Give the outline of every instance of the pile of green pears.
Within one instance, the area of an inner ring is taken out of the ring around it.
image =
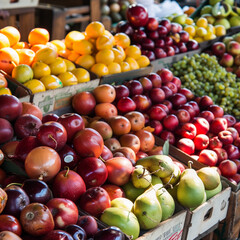
[[[192,210],[196,208],[213,196],[222,190],[222,186],[219,173],[213,168],[209,167],[205,167],[197,171],[191,168],[191,164],[181,173],[179,166],[173,162],[169,156],[165,155],[153,155],[138,160],[132,172],[130,181],[126,184],[122,186],[126,197],[113,199],[111,203],[111,207],[106,209],[101,215],[100,220],[106,224],[119,227],[123,232],[134,239],[138,238],[141,230],[148,230],[154,228],[161,222],[171,217],[175,211],[175,200],[181,205]]]
[[[240,26],[240,9],[233,0],[209,0],[209,4],[206,5],[201,9],[200,14],[201,17],[205,17],[208,21],[209,24],[216,25],[222,25],[227,29],[231,28],[232,27]]]

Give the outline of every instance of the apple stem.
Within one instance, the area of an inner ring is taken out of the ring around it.
[[[107,162],[100,156],[99,155],[99,159],[104,163]]]
[[[190,168],[191,170],[193,162],[192,161],[188,161],[188,168]]]
[[[47,136],[52,139],[54,141],[55,145],[56,145],[54,149],[58,148],[57,147],[57,142],[54,137],[50,134]]]
[[[70,169],[69,168],[68,166],[65,166],[64,169],[67,170],[64,176],[65,177],[67,177]]]
[[[5,187],[7,188],[14,185],[18,186],[22,186],[22,183],[10,183]]]

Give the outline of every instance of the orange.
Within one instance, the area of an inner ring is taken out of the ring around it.
[[[73,73],[69,72],[62,72],[64,73],[60,73],[58,76],[58,77],[61,81],[63,83],[63,87],[64,86],[76,85],[78,82],[78,81],[76,77]]]
[[[113,74],[120,73],[121,72],[121,68],[120,64],[116,62],[113,62],[111,63],[107,66],[109,71],[109,74]]]
[[[132,71],[133,70],[139,69],[139,66],[137,62],[134,58],[130,57],[128,57],[125,59],[125,63],[126,61],[129,65]]]
[[[23,84],[25,85],[25,86],[31,90],[33,94],[40,92],[42,92],[46,91],[46,89],[44,85],[40,80],[36,79],[31,79],[33,80],[30,80]]]
[[[105,30],[103,34],[107,36],[111,39],[113,40],[113,43],[115,41],[114,38],[115,37],[111,34],[112,33],[107,30]]]
[[[31,65],[33,61],[35,56],[35,52],[33,50],[29,49],[16,49],[17,52],[19,56],[19,64],[24,64]]]
[[[8,94],[6,95],[12,95],[12,94],[10,89],[6,87],[2,87],[1,89],[0,87],[0,95]]]
[[[67,69],[66,71],[71,71],[75,69],[76,68],[74,63],[67,59],[63,59],[65,62]]]
[[[9,47],[4,48],[0,49],[0,69],[4,71],[10,75],[13,69],[13,68],[19,64],[19,56],[17,52],[13,49]]]
[[[207,33],[207,30],[206,29],[202,27],[198,27],[196,31],[196,35],[200,37],[204,37]]]
[[[34,61],[39,61],[43,62],[47,64],[52,64],[50,63],[54,62],[57,57],[57,53],[53,48],[47,47],[46,48],[40,49],[40,50],[36,52],[35,56]]]
[[[73,62],[77,61],[76,60],[79,56],[79,55],[77,52],[73,51],[72,51],[68,54],[67,58],[69,58],[67,59]]]
[[[33,62],[32,68],[33,72],[33,76],[35,79],[39,79],[43,77],[44,76],[50,75],[51,74],[51,70],[49,66],[49,65],[46,64],[42,62],[35,62],[34,64]]]
[[[131,70],[129,63],[124,61],[125,62],[121,62],[120,64],[121,68],[121,72],[126,72]]]
[[[78,41],[84,39],[85,39],[85,38],[84,34],[78,31],[72,31],[70,32],[66,35],[66,36],[64,41],[67,49],[73,50],[72,49],[73,42]]]
[[[205,41],[212,40],[216,38],[216,35],[211,32],[209,32],[203,37]]]
[[[32,46],[31,47],[31,51],[32,49],[35,53],[39,50],[47,47],[47,45],[43,44],[36,44]]]
[[[47,90],[57,89],[58,88],[62,88],[63,86],[63,85],[61,81],[57,76],[53,75],[47,75],[49,76],[45,76],[40,79],[40,80],[44,85]]]
[[[114,54],[112,50],[108,49],[102,49],[104,50],[100,50],[96,55],[95,58],[97,63],[103,63],[107,65],[108,65],[112,62],[114,61]]]
[[[0,48],[10,47],[10,43],[8,38],[2,33],[0,33]]]
[[[96,46],[97,50],[108,49],[112,49],[113,45],[113,38],[112,40],[109,36],[105,35],[101,35],[103,36],[99,36],[96,41]]]
[[[92,21],[94,22],[89,23],[85,30],[85,31],[87,38],[97,38],[102,35],[104,34],[105,29],[104,25],[100,22],[96,21]]]
[[[89,41],[85,39],[81,40],[79,40],[74,42],[73,45],[73,50],[77,52],[77,53],[81,55],[92,54],[94,47],[94,45]]]
[[[125,59],[126,55],[122,47],[121,46],[117,46],[113,48],[112,49],[112,50],[114,54],[114,62],[120,63]]]
[[[140,58],[137,59],[137,62],[140,68],[142,68],[147,67],[150,63],[150,61],[148,57],[144,55],[141,55]]]
[[[81,83],[90,81],[90,75],[88,71],[86,69],[82,68],[77,68],[71,71],[71,73],[72,73],[76,76],[78,83]]]
[[[72,51],[68,49],[64,49],[66,50],[61,50],[58,52],[59,56],[61,56],[65,58],[68,58],[69,55]]]
[[[50,35],[47,29],[41,28],[35,28],[31,30],[28,36],[28,41],[31,45],[40,44],[45,44],[49,41],[50,37]]]
[[[47,42],[46,45],[48,47],[50,47],[53,48],[57,53],[58,51],[57,45],[56,47],[53,43],[50,42]]]
[[[122,47],[124,49],[130,46],[130,38],[124,33],[116,33],[118,34],[114,35],[115,44]]]
[[[20,41],[22,42],[17,42],[16,44],[11,47],[14,49],[29,49],[29,44],[26,42]]]
[[[91,71],[100,77],[105,75],[109,74],[108,68],[105,64],[101,63],[97,63],[95,64],[91,67]]]
[[[76,60],[75,63],[87,69],[90,69],[95,63],[95,58],[91,55],[81,55],[83,56],[79,56]]]
[[[222,36],[226,34],[226,30],[224,26],[222,25],[216,25],[215,28],[215,33],[217,37]]]
[[[22,111],[21,115],[26,114],[32,114],[37,117],[41,120],[42,120],[43,115],[41,110],[38,106],[33,104],[34,103],[26,102],[22,102]]]
[[[5,78],[3,74],[0,73],[0,88],[7,87],[8,85],[7,79]]]
[[[187,17],[185,21],[185,24],[190,25],[191,25],[195,22],[194,21],[192,18],[188,17]]]
[[[66,46],[64,42],[65,41],[59,40],[53,40],[49,42],[57,47],[57,52],[60,53],[58,52],[62,51],[66,50]]]
[[[195,27],[191,25],[188,25],[184,27],[184,30],[189,33],[190,36],[194,37],[196,33],[196,28]]]
[[[198,27],[200,27],[207,28],[208,22],[206,18],[202,17],[201,17],[197,20],[196,25]]]
[[[138,59],[141,55],[141,51],[139,47],[135,45],[131,45],[125,49],[126,57],[133,57],[131,58]]]
[[[184,13],[188,15],[189,17],[196,9],[197,8],[191,6],[189,7],[185,10],[184,9]]]
[[[56,75],[60,74],[61,73],[66,72],[67,68],[65,61],[64,62],[63,58],[59,57],[57,57],[49,66],[51,70],[51,74]]]
[[[16,28],[12,26],[7,26],[3,28],[0,31],[2,33],[7,37],[10,43],[10,46],[12,46],[16,44],[20,41],[21,36],[19,30]]]

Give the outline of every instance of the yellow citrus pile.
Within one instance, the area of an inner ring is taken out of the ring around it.
[[[28,42],[20,41],[21,35],[17,28],[10,26],[0,29],[0,69],[11,76],[30,89],[33,93],[40,92],[50,89],[53,89],[85,82],[90,80],[90,74],[85,68],[76,68],[74,63],[59,56],[61,52],[65,52],[66,48],[64,41],[58,40],[49,41],[50,37],[49,32],[43,28],[36,28],[32,29],[28,36]],[[0,92],[7,92],[9,89],[1,89]],[[7,88],[5,85],[2,87],[0,83],[0,88]]]
[[[222,25],[218,25],[214,26],[211,24],[209,24],[207,19],[203,17],[201,17],[195,22],[190,18],[189,17],[186,21],[186,24],[184,24],[183,30],[187,31],[189,34],[191,39],[193,39],[200,43],[204,41],[211,40],[224,35],[226,34],[226,30],[224,26]]]
[[[85,32],[73,31],[70,32],[66,35],[65,40],[66,49],[61,51],[60,54],[70,60],[78,64],[100,76],[100,77],[105,75],[112,74],[129,71],[148,66],[150,63],[149,59],[145,56],[141,55],[141,51],[138,46],[130,44],[130,38],[126,34],[122,33],[118,33],[113,36],[110,32],[106,30],[103,24],[97,21],[92,22],[86,27]]]

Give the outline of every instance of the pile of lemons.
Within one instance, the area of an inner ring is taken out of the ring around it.
[[[122,33],[117,33],[116,35],[112,35],[109,31],[107,31],[102,23],[97,21],[92,22],[86,27],[85,32],[73,31],[69,32],[66,36],[64,40],[65,40],[66,49],[60,53],[63,56],[81,66],[93,72],[100,77],[106,75],[119,73],[137,69],[148,66],[150,63],[149,59],[145,56],[141,55],[141,51],[139,47],[135,45],[131,45],[130,38],[126,34]]]

